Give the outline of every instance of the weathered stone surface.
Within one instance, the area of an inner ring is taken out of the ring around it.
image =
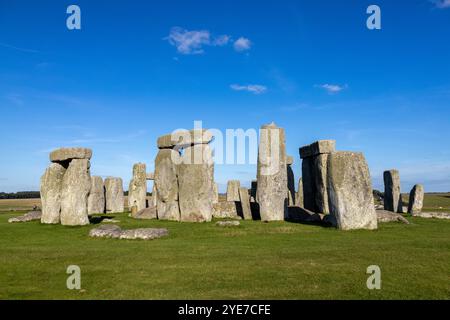
[[[147,188],[146,165],[143,163],[138,163],[133,166],[133,177],[130,182],[129,186],[128,199],[128,205],[130,209],[135,206],[137,211],[144,210],[147,206]]]
[[[119,238],[122,232],[122,230],[119,226],[115,225],[102,225],[98,227],[91,230],[90,229],[89,235],[90,237],[109,238]]]
[[[400,214],[389,211],[383,210],[376,210],[378,223],[396,222],[400,222],[406,224],[410,224],[408,220],[406,219],[401,215]]]
[[[105,190],[103,180],[100,176],[91,176],[91,187],[90,192],[88,198],[88,214],[90,215],[97,214],[105,212]]]
[[[388,211],[403,213],[402,195],[400,189],[400,178],[398,170],[390,170],[384,172],[384,184],[385,188],[384,199],[384,209]]]
[[[64,162],[69,161],[73,159],[81,159],[90,160],[92,156],[92,150],[87,148],[62,148],[54,150],[50,154],[50,161],[53,162]]]
[[[289,165],[289,166],[294,164],[294,160],[293,156],[287,156],[286,159],[286,164]]]
[[[41,220],[42,214],[42,212],[40,211],[31,211],[23,215],[11,218],[7,221],[10,223],[15,223],[28,222],[37,220]]]
[[[303,196],[304,208],[310,210],[314,212],[318,212],[315,199],[316,195],[316,187],[314,173],[314,158],[309,157],[302,160],[302,168],[303,190]]]
[[[105,191],[106,209],[106,213],[120,213],[124,212],[124,199],[123,182],[121,178],[109,177],[105,179]]]
[[[182,157],[182,162],[178,167],[179,200],[181,221],[186,222],[204,222],[211,221],[213,209],[213,194],[214,172],[214,166],[211,149],[207,144],[197,144],[186,148]]]
[[[290,164],[288,164],[287,167],[287,178],[288,198],[288,205],[290,206],[294,206],[295,204],[296,199],[295,186],[295,178],[294,173]]]
[[[239,195],[240,181],[236,180],[229,180],[227,184],[227,189],[226,200],[229,201],[240,201]]]
[[[153,206],[141,210],[137,212],[135,216],[133,218],[137,219],[146,220],[157,219],[157,208]]]
[[[146,178],[146,180],[153,181],[154,179],[154,172],[149,172],[151,173],[147,173]]]
[[[181,161],[178,151],[170,149],[160,149],[155,160],[155,179],[154,183],[156,190],[156,205],[159,219],[163,220],[180,221],[179,195],[178,174],[178,166]]]
[[[328,179],[328,192],[330,212],[336,219],[337,227],[342,230],[363,229],[377,229],[377,217],[374,206],[372,186],[368,166],[362,153],[344,152],[336,152],[330,154],[328,160]]]
[[[238,218],[238,212],[237,203],[233,201],[231,202],[226,201],[222,201],[217,203],[213,204],[213,214],[212,214],[214,218],[221,218],[219,219],[228,218],[234,219]]]
[[[141,240],[151,240],[167,236],[169,234],[167,229],[146,228],[123,230],[117,225],[101,225],[100,227],[90,230],[89,235],[90,237],[107,238],[121,239],[130,240],[140,239]]]
[[[413,188],[410,193],[409,199],[408,212],[410,214],[416,214],[421,212],[423,207],[424,193],[424,189],[423,185],[418,184],[413,187]]]
[[[306,209],[299,207],[289,207],[287,220],[291,222],[304,223],[321,223],[321,216],[318,214]]]
[[[46,170],[44,174],[41,178],[40,187],[40,191],[42,206],[42,212],[41,223],[48,224],[56,224],[60,223],[61,201],[61,195],[63,179],[66,169],[61,165],[57,163],[52,163]]]
[[[151,206],[156,207],[157,207],[157,196],[156,185],[157,184],[153,183],[152,191],[151,196],[152,194],[151,199]]]
[[[450,218],[450,213],[442,212],[421,212],[412,214],[414,217],[426,218],[437,219],[449,220]]]
[[[176,131],[171,134],[165,135],[158,138],[157,144],[159,149],[176,149],[183,148],[197,144],[208,144],[213,140],[213,136],[210,130],[204,129],[194,129],[189,131],[183,130]]]
[[[252,216],[250,204],[249,193],[248,189],[243,187],[240,187],[239,190],[240,201],[243,217],[244,220],[252,220]]]
[[[240,222],[238,221],[220,221],[216,222],[216,225],[220,227],[233,227],[240,226]]]
[[[300,148],[300,155],[301,159],[304,159],[310,157],[317,156],[317,155],[330,153],[336,151],[336,141],[334,140],[321,140],[315,142],[311,144]]]
[[[315,194],[315,207],[317,212],[327,214],[329,213],[328,197],[327,190],[327,170],[328,154],[321,154],[313,157],[314,177],[315,188],[314,186]]]
[[[89,224],[88,211],[88,196],[91,188],[90,165],[89,160],[85,159],[75,159],[70,162],[69,166],[64,175],[61,192],[61,224],[68,226],[80,226]]]
[[[219,202],[219,198],[218,185],[217,183],[213,183],[213,204],[214,204]]]
[[[258,154],[257,177],[258,184],[257,193],[257,201],[259,205],[261,221],[282,221],[287,215],[287,206],[288,202],[286,153],[285,140],[285,134],[284,129],[278,127],[273,123],[271,124],[262,126],[260,133],[260,142]]]
[[[301,177],[300,178],[298,184],[298,190],[296,196],[296,206],[304,208],[303,193],[303,181]]]
[[[251,187],[250,196],[253,202],[256,201],[257,187],[257,181],[255,180],[254,179],[251,183]]]

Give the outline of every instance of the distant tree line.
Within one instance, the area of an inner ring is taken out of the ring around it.
[[[40,192],[38,191],[25,191],[21,192],[11,193],[0,192],[0,199],[35,199],[40,198]]]

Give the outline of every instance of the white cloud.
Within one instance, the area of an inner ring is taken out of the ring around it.
[[[210,44],[210,35],[209,31],[205,30],[195,31],[190,31],[177,27],[171,29],[169,36],[165,39],[169,41],[170,44],[176,47],[178,52],[182,54],[200,54],[204,52],[202,46]]]
[[[252,44],[250,40],[246,38],[242,37],[241,37],[235,41],[233,45],[235,50],[239,52],[245,51],[250,49]]]
[[[446,8],[450,8],[450,0],[431,0],[431,2],[433,2],[437,8],[444,9]]]
[[[224,46],[228,44],[231,38],[227,35],[222,35],[217,37],[216,37],[213,42],[213,45],[218,46]]]
[[[232,90],[239,91],[245,91],[250,92],[254,94],[261,94],[266,92],[267,91],[267,87],[262,85],[257,85],[253,84],[249,85],[243,85],[233,84],[229,86]]]
[[[325,90],[330,94],[335,94],[340,92],[348,87],[347,85],[342,86],[334,84],[325,84],[321,85],[317,85],[315,86],[321,88]]]

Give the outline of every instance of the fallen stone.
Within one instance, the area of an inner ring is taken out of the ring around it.
[[[418,212],[420,213],[415,213],[411,215],[414,217],[437,219],[450,220],[450,213],[440,212]]]
[[[226,200],[229,201],[240,201],[239,192],[240,185],[240,181],[238,180],[229,180],[227,184],[227,189]]]
[[[40,211],[31,211],[23,215],[11,218],[7,221],[10,223],[17,223],[28,222],[37,220],[41,220],[42,214],[42,212]]]
[[[64,175],[61,192],[61,213],[60,217],[62,225],[69,226],[81,226],[89,224],[88,211],[88,196],[91,188],[90,165],[89,160],[85,159],[74,159],[70,162],[69,166]]]
[[[109,177],[105,179],[105,191],[106,209],[106,213],[120,213],[124,212],[124,201],[123,182],[121,178]]]
[[[398,170],[390,170],[384,172],[384,184],[385,188],[384,197],[384,209],[388,211],[403,213],[403,208],[402,197],[400,189],[400,179]]]
[[[223,227],[233,227],[240,226],[240,222],[238,221],[218,221],[217,223],[216,221],[216,226]]]
[[[260,141],[258,154],[257,175],[258,186],[257,191],[257,201],[259,205],[261,220],[266,222],[271,221],[283,221],[287,213],[288,197],[287,180],[286,149],[285,142],[285,134],[284,129],[278,127],[273,123],[261,127],[260,134]]]
[[[149,207],[141,210],[137,212],[137,213],[133,218],[142,220],[146,220],[157,219],[157,208],[153,206],[154,207]]]
[[[362,153],[344,152],[334,152],[329,155],[328,162],[327,178],[328,184],[328,192],[330,212],[336,219],[337,227],[342,230],[365,229],[373,230],[377,228],[377,217],[374,206],[372,184],[367,163]]]
[[[424,189],[423,185],[418,184],[413,187],[413,188],[410,193],[409,200],[408,211],[406,211],[410,214],[416,214],[421,212],[423,207],[424,193]]]
[[[87,148],[62,148],[54,150],[50,154],[50,161],[53,162],[64,162],[69,161],[75,159],[79,159],[90,160],[92,156],[92,150]]]
[[[241,187],[239,189],[240,203],[242,211],[243,219],[246,220],[252,220],[252,214],[250,205],[249,192],[247,188]]]
[[[119,238],[122,232],[122,230],[119,226],[115,225],[102,225],[98,227],[91,230],[90,229],[89,235],[90,237],[111,238]]]
[[[120,233],[119,239],[133,240],[137,239],[144,240],[151,240],[164,237],[169,235],[167,234],[169,234],[167,229],[159,228],[161,229],[153,228],[142,228],[138,229],[124,230]]]
[[[41,178],[40,185],[40,192],[42,204],[42,212],[41,223],[46,224],[56,224],[60,223],[61,201],[61,197],[62,185],[64,176],[66,169],[61,165],[57,163],[52,163],[46,170],[44,174]]]
[[[406,224],[410,224],[408,220],[401,215],[400,214],[389,211],[383,210],[376,210],[378,223],[398,222],[400,222]]]
[[[96,176],[91,176],[91,187],[90,192],[88,198],[88,214],[91,215],[96,214],[100,214],[105,212],[105,189],[102,177]]]
[[[111,218],[107,218],[105,219],[104,219],[100,222],[105,223],[119,223],[120,221],[121,220],[109,219]]]
[[[293,222],[304,223],[320,223],[322,220],[320,215],[316,213],[306,209],[293,206],[295,207],[289,207],[288,210],[288,216],[287,221]]]
[[[128,197],[128,207],[131,208],[135,206],[137,211],[147,208],[147,186],[146,165],[143,163],[138,163],[133,166],[133,177],[130,182],[129,186]]]

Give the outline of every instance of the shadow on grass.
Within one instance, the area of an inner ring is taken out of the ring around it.
[[[114,219],[114,216],[109,216],[104,215],[100,216],[93,216],[89,217],[90,224],[94,224],[94,225],[102,223],[103,220],[108,219]]]

